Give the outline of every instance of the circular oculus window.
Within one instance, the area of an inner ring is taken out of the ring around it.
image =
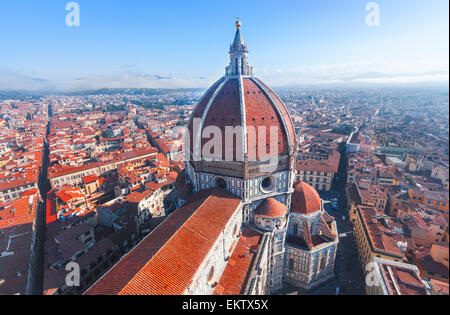
[[[220,188],[225,189],[227,188],[227,181],[224,179],[220,177],[217,177],[215,180],[215,182],[216,186]]]
[[[261,191],[265,193],[268,193],[272,192],[275,188],[276,184],[276,178],[273,176],[267,176],[262,180],[260,185]]]

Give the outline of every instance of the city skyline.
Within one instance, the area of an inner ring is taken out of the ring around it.
[[[108,48],[86,50],[89,44],[71,43],[93,58],[82,55],[71,64],[57,69],[64,74],[60,80],[36,76],[26,82],[0,75],[0,171],[0,295],[188,295],[169,307],[185,310],[279,310],[272,295],[449,295],[449,88],[436,85],[443,69],[418,75],[419,62],[410,72],[383,74],[381,66],[371,72],[356,72],[356,66],[312,67],[312,57],[336,56],[323,46],[314,48],[306,65],[312,72],[304,86],[299,84],[301,70],[287,55],[296,53],[292,45],[278,43],[293,38],[273,18],[274,32],[285,37],[273,36],[260,24],[259,47],[249,22],[248,34],[240,17],[228,24],[234,35],[222,35],[222,52],[230,56],[217,74],[211,56],[220,55],[214,51],[215,39],[205,43],[202,37],[210,24],[199,19],[198,36],[184,36],[177,45],[188,43],[178,59],[175,54],[157,60],[156,53],[173,50],[164,31],[150,44],[156,47],[147,66],[164,59],[160,67],[187,77],[163,73],[126,72],[120,77],[97,74],[109,61],[129,59],[131,53],[147,54],[140,40],[132,38],[132,49],[123,55]],[[259,76],[258,67],[259,50],[267,59],[268,68],[291,62],[296,85],[272,89],[273,83],[293,84],[284,71]],[[67,43],[54,38],[44,52],[41,39],[27,41],[30,55],[48,52]],[[367,27],[380,26],[379,3],[368,2]],[[65,24],[80,25],[79,4],[70,1]],[[214,82],[206,89],[171,89],[188,83],[195,88],[210,80],[208,75],[196,80],[187,76],[209,72]],[[26,92],[1,89],[11,83],[54,90]],[[54,68],[73,51],[66,47],[67,54],[60,55],[55,51],[46,57]],[[23,69],[39,63],[45,68],[43,59],[28,60],[19,54],[6,61],[24,60]],[[216,295],[214,302],[197,302],[195,296]],[[117,33],[116,47],[122,47],[126,36]],[[108,89],[67,92],[87,87]],[[341,38],[334,43],[348,50]],[[331,73],[339,69],[346,71],[344,76]],[[87,74],[73,80],[75,72]],[[265,296],[260,305],[254,296]],[[403,38],[397,34],[398,45],[403,45]],[[97,40],[98,47],[111,41]],[[354,53],[363,59],[366,55],[360,51]],[[164,88],[150,89],[158,83]]]
[[[431,1],[425,5],[416,0],[405,4],[379,1],[379,26],[366,25],[368,1],[354,0],[343,6],[332,1],[291,1],[287,4],[264,1],[257,4],[253,1],[242,3],[193,1],[188,4],[178,1],[167,3],[153,2],[149,3],[131,2],[126,5],[114,2],[100,1],[93,2],[77,1],[80,7],[80,26],[66,26],[66,16],[71,12],[64,10],[68,1],[42,1],[38,4],[25,1],[3,1],[0,5],[0,31],[6,45],[0,63],[0,90],[22,90],[73,91],[106,88],[204,88],[223,75],[228,56],[225,52],[227,48],[221,39],[231,37],[230,27],[237,15],[241,18],[244,38],[249,46],[249,61],[254,66],[256,75],[275,87],[291,85],[332,85],[343,86],[369,84],[447,84],[448,77],[448,3],[444,1]]]

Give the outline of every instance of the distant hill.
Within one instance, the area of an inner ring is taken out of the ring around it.
[[[107,88],[102,89],[85,91],[74,92],[70,93],[62,93],[65,95],[77,96],[90,95],[112,95],[116,94],[137,95],[143,95],[147,96],[158,95],[163,95],[189,92],[193,93],[198,92],[202,92],[204,89],[137,89]]]
[[[0,90],[0,100],[12,100],[10,99],[17,100],[34,100],[39,98],[46,94],[42,92],[17,91],[4,91]]]
[[[142,95],[146,96],[163,95],[183,93],[197,93],[202,92],[205,90],[200,88],[194,89],[133,89],[111,88],[103,88],[103,89],[72,92],[65,93],[61,92],[49,91],[31,91],[9,90],[0,90],[0,100],[11,99],[21,99],[28,98],[33,99],[41,97],[47,95],[61,95],[76,96],[99,95],[112,95],[116,94],[135,95]]]

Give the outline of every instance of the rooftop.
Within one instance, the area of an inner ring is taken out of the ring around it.
[[[241,204],[241,200],[222,189],[214,189],[199,192],[191,197],[187,203],[173,213],[129,253],[125,256],[106,274],[85,293],[89,295],[113,295],[117,294],[122,295],[145,294],[149,295],[170,294],[182,294],[190,284],[195,273],[226,224]],[[170,261],[172,268],[168,269],[164,266]]]
[[[234,249],[232,256],[230,258],[214,292],[214,295],[236,295],[245,294],[244,291],[248,283],[249,277],[256,258],[257,254],[263,235],[255,230],[246,227],[242,232],[242,234]]]
[[[420,276],[418,269],[413,265],[401,263],[395,263],[391,261],[382,259],[374,260],[380,268],[381,276],[389,295],[427,295],[427,289]]]
[[[26,196],[12,202],[12,206],[0,211],[0,295],[25,294],[26,290],[28,270],[30,258],[33,227],[37,202],[37,194]]]
[[[393,229],[389,227],[390,223],[388,218],[381,212],[372,207],[364,206],[358,206],[357,208],[367,236],[374,251],[380,252],[403,259],[404,255],[398,246],[396,242],[404,240],[402,235],[393,231]]]

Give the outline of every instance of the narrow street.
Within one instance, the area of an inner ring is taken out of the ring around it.
[[[330,202],[326,200],[327,196],[323,196],[324,200],[324,207],[330,215],[334,216],[336,220],[339,237],[339,242],[335,264],[335,278],[323,286],[308,293],[312,295],[317,294],[336,294],[336,288],[339,287],[339,294],[344,295],[365,295],[364,276],[359,263],[357,250],[354,238],[352,227],[342,218],[346,213],[344,205],[346,196],[340,193],[333,196],[339,199],[339,208],[335,210],[332,209]]]
[[[339,243],[335,263],[335,278],[323,286],[307,293],[312,295],[317,294],[333,294],[348,295],[365,295],[364,275],[359,262],[357,249],[351,224],[349,224],[347,215],[346,194],[345,190],[347,177],[346,170],[347,159],[346,161],[345,143],[341,143],[339,149],[341,156],[338,170],[333,187],[333,191],[319,193],[324,202],[324,209],[331,215],[335,217],[336,222],[339,235]],[[333,209],[331,200],[337,199],[338,205],[337,209]]]
[[[49,149],[47,139],[50,129],[50,120],[52,115],[51,106],[49,106],[48,115],[49,113],[49,120],[47,127],[46,137],[44,140],[44,145],[41,168],[38,180],[38,186],[40,198],[37,208],[35,221],[36,225],[36,232],[35,255],[34,265],[31,268],[32,276],[31,274],[32,282],[32,286],[27,290],[27,294],[38,295],[43,294],[44,268],[45,259],[44,254],[44,249],[46,229],[46,204],[47,194],[51,187],[50,183],[47,177],[47,174],[49,162]]]

